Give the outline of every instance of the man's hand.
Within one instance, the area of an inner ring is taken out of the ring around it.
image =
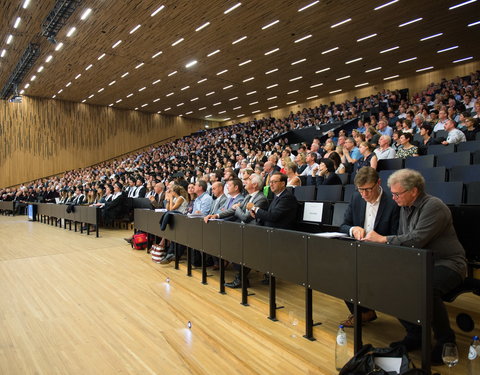
[[[207,223],[208,223],[209,220],[213,219],[217,219],[218,217],[218,215],[214,214],[212,215],[208,215],[204,217],[204,222]]]
[[[151,196],[150,194],[149,199],[152,203],[155,199],[156,198],[152,195]]]
[[[254,203],[252,202],[248,202],[246,206],[247,211],[248,210],[250,210],[254,207]]]
[[[236,209],[240,206],[240,203],[236,203],[232,205],[231,208]]]
[[[383,236],[372,230],[372,231],[367,234],[364,238],[363,240],[366,241],[368,241],[380,243],[386,243],[387,241],[387,237],[385,236]]]
[[[363,240],[365,236],[366,233],[364,228],[357,226],[356,226],[352,228],[352,233],[353,237],[357,240]]]

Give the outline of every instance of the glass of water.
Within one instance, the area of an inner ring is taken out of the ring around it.
[[[458,364],[459,359],[457,347],[455,343],[445,343],[443,347],[442,358],[443,362],[449,367],[449,374],[451,374],[451,368]]]

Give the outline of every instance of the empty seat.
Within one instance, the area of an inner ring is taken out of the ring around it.
[[[385,188],[388,180],[389,176],[395,172],[397,171],[395,170],[383,170],[379,172],[379,177],[381,181],[381,184],[382,188]]]
[[[456,153],[437,155],[437,166],[444,166],[450,168],[455,166],[466,165],[470,165],[471,161],[471,154],[469,151],[457,152]]]
[[[306,176],[299,176],[300,182],[301,180],[301,185],[303,186],[307,185],[307,181]]]
[[[446,145],[440,144],[436,145],[431,145],[428,147],[427,154],[432,155],[437,155],[453,153],[455,150],[455,145],[453,144]]]
[[[293,191],[294,195],[298,201],[310,201],[315,199],[315,192],[316,188],[313,184],[308,186],[298,186],[293,189]]]
[[[480,164],[480,150],[478,151],[476,151],[472,153],[472,164]],[[480,133],[480,132],[478,133],[479,135]]]
[[[431,195],[435,196],[439,198],[446,204],[454,205],[458,205],[462,203],[463,195],[463,183],[459,182],[432,182],[425,185],[426,192]]]
[[[441,138],[446,139],[448,135],[448,132],[444,130],[440,130],[434,133],[434,138]]]
[[[480,132],[478,132],[475,137],[476,140],[480,140]]]
[[[475,205],[480,205],[480,182],[471,182],[466,184],[466,198],[465,202],[466,204]]]
[[[341,174],[337,174],[337,176],[341,179],[342,183],[342,185],[344,185],[348,184],[349,180],[349,174],[345,173]]]
[[[344,188],[344,199],[342,199],[346,202],[350,202],[354,193],[356,192],[356,189],[354,184],[346,184]]]
[[[407,157],[405,160],[405,168],[408,168],[416,170],[421,169],[434,167],[435,165],[435,155],[423,155],[425,156],[411,157]]]
[[[316,200],[321,201],[331,202],[342,201],[343,197],[343,186],[341,185],[321,185],[317,187],[317,191]]]
[[[418,169],[416,170],[421,173],[427,183],[432,182],[444,182],[447,180],[446,177],[446,171],[447,171],[446,167],[441,166],[443,167],[424,168]]]
[[[465,183],[470,182],[480,181],[480,164],[475,165],[457,166],[451,168],[449,171],[449,181],[460,181]]]
[[[347,202],[336,202],[334,205],[333,210],[333,214],[332,225],[338,227],[342,225],[344,218],[345,211],[347,210],[349,203]]]
[[[397,158],[393,159],[383,159],[378,161],[377,169],[378,171],[385,170],[395,170],[402,169],[404,160],[400,158]]]
[[[480,140],[478,141],[472,141],[459,143],[457,146],[457,152],[466,151],[474,152],[475,151],[479,151],[480,149]]]

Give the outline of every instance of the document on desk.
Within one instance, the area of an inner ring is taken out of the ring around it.
[[[396,372],[398,375],[400,372],[401,365],[402,361],[402,358],[398,357],[377,357],[375,358],[374,359],[374,363],[379,367],[385,371],[388,372]]]
[[[348,234],[339,232],[325,232],[321,233],[313,233],[310,235],[326,238],[347,238],[348,236]]]
[[[167,209],[155,209],[155,212],[167,212]]]

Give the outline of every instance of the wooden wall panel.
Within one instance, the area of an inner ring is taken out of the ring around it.
[[[60,173],[67,170],[91,165],[166,139],[178,138],[203,128],[206,123],[216,125],[207,121],[118,109],[63,101],[25,97],[22,104],[0,101],[0,186],[9,186],[39,178]]]
[[[451,79],[457,76],[465,76],[480,69],[480,62],[474,62],[457,66],[447,69],[436,70],[426,73],[400,79],[389,81],[385,81],[380,84],[369,86],[335,95],[324,97],[310,101],[282,108],[269,112],[259,113],[254,116],[250,116],[232,121],[224,122],[223,125],[230,125],[239,121],[247,121],[261,118],[265,116],[271,116],[277,118],[282,118],[288,115],[291,111],[296,112],[308,107],[312,108],[318,105],[327,104],[333,101],[336,103],[341,103],[354,97],[362,98],[376,93],[384,89],[396,90],[406,88],[410,88],[410,95],[422,91],[432,82],[436,83],[440,82],[442,78]]]

